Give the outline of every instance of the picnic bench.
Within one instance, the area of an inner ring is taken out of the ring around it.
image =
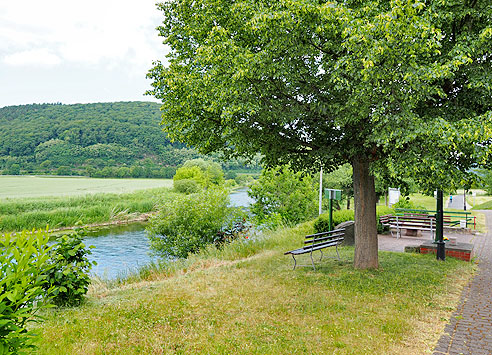
[[[444,211],[443,217],[445,226],[451,228],[455,227],[458,228],[463,228],[463,223],[465,224],[465,228],[469,228],[469,225],[473,224],[473,228],[476,228],[476,217],[472,216],[471,212],[461,211]],[[427,215],[435,217],[436,211],[431,210],[417,209],[411,209],[395,208],[396,215],[419,214]]]
[[[396,237],[397,239],[401,238],[401,232],[403,229],[407,231],[427,231],[431,232],[431,238],[434,239],[434,235],[436,227],[435,217],[431,215],[421,214],[404,214],[402,215],[385,215],[380,217],[380,222],[382,225],[389,226],[390,231],[392,236],[394,236],[393,231],[397,230],[396,231]]]
[[[297,265],[297,262],[294,256],[303,254],[310,253],[311,265],[315,271],[316,270],[313,258],[313,252],[319,250],[321,254],[320,261],[322,260],[323,256],[322,249],[334,246],[336,250],[338,261],[340,258],[338,251],[338,245],[342,243],[344,239],[345,228],[341,228],[330,231],[318,233],[305,236],[304,245],[303,247],[293,250],[285,252],[284,255],[290,254],[294,260],[294,265],[293,269],[295,269]],[[298,265],[301,266],[310,266],[308,265]]]

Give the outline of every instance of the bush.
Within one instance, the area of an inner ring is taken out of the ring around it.
[[[337,210],[333,212],[332,218],[333,227],[334,227],[343,222],[348,221],[354,221],[354,210]],[[318,233],[330,230],[329,221],[329,213],[325,213],[317,217],[314,223],[314,227],[315,233]]]
[[[48,283],[43,287],[48,288],[53,288],[53,303],[59,306],[76,306],[80,304],[88,290],[88,286],[90,282],[89,272],[92,266],[96,262],[90,262],[86,256],[92,254],[85,246],[82,241],[83,236],[77,233],[60,237],[49,253],[51,267],[47,274],[47,279]]]
[[[199,185],[205,188],[213,185],[218,186],[222,185],[224,181],[224,175],[220,164],[210,161],[206,161],[203,159],[194,159],[185,162],[183,166],[178,169],[173,179],[176,188],[176,182],[182,180],[194,180]]]
[[[184,179],[180,180],[175,180],[173,184],[174,184],[174,188],[177,192],[182,193],[188,194],[195,193],[199,192],[202,188],[201,187],[195,180],[189,179]]]
[[[400,198],[399,201],[392,206],[395,210],[397,208],[410,209],[414,209],[416,208],[414,204],[411,202],[409,197],[407,196],[408,197]]]
[[[52,291],[52,287],[46,287],[46,275],[50,266],[48,262],[49,254],[49,249],[47,245],[49,238],[46,231],[21,232],[23,233],[7,234],[0,238],[0,246],[1,250],[0,256],[0,354],[16,354],[28,349],[34,349],[35,334],[27,329],[28,322],[40,320],[35,316],[38,310],[47,306],[47,302]]]
[[[333,227],[334,227],[343,222],[348,221],[352,221],[355,219],[354,210],[338,210],[333,212]],[[325,213],[316,218],[314,225],[314,229],[315,233],[325,232],[329,230],[329,213]],[[382,215],[393,213],[393,209],[385,206],[377,206],[376,211],[376,215],[378,227],[378,233],[382,233],[385,229],[379,222],[379,217]]]
[[[185,258],[191,253],[196,252],[208,244],[215,243],[219,240],[218,233],[226,229],[232,229],[238,217],[245,217],[239,208],[229,207],[229,191],[216,188],[212,188],[195,194],[180,196],[166,203],[156,215],[150,219],[148,227],[150,234],[149,238],[151,249],[157,254],[164,257],[172,257]]]
[[[394,211],[392,208],[385,206],[377,206],[376,210],[377,226],[378,233],[380,234],[384,232],[389,230],[389,228],[388,226],[384,226],[380,223],[379,219],[381,216],[394,213]]]
[[[293,224],[308,220],[314,217],[318,210],[318,196],[317,187],[311,176],[302,174],[301,172],[294,173],[289,167],[279,167],[274,169],[264,170],[258,180],[251,187],[248,193],[255,201],[251,206],[251,210],[260,224],[268,220],[273,221],[268,217],[274,213],[280,215],[282,222],[286,224]]]
[[[479,185],[479,188],[483,188],[485,190],[487,195],[492,195],[492,170],[481,170],[479,172],[481,179],[481,185]]]

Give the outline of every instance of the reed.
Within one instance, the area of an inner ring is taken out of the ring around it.
[[[80,196],[65,196],[22,198],[11,198],[0,200],[0,232],[17,231],[25,229],[41,229],[48,226],[53,229],[78,225],[102,223],[132,218],[138,215],[155,211],[158,205],[176,195],[168,188],[157,188],[120,194],[108,193],[91,194]]]

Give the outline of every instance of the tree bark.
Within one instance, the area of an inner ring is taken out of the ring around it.
[[[374,176],[371,175],[369,167],[369,160],[365,157],[354,157],[352,164],[353,168],[354,198],[355,218],[355,244],[354,267],[358,269],[378,268],[378,243],[376,213],[376,197]]]

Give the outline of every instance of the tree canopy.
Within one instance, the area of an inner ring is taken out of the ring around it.
[[[445,186],[462,184],[468,181],[469,168],[490,163],[489,146],[492,141],[492,7],[489,0],[348,0],[344,1],[292,0],[273,1],[239,0],[170,0],[158,5],[165,17],[159,31],[170,51],[167,65],[157,60],[148,75],[154,82],[151,94],[162,100],[162,123],[170,138],[191,144],[203,152],[223,151],[233,156],[261,152],[267,165],[289,164],[296,169],[317,169],[321,166],[330,171],[345,163],[353,165],[356,218],[355,267],[377,267],[377,242],[375,214],[374,172],[383,170],[392,180],[407,175],[415,178],[430,191]]]

